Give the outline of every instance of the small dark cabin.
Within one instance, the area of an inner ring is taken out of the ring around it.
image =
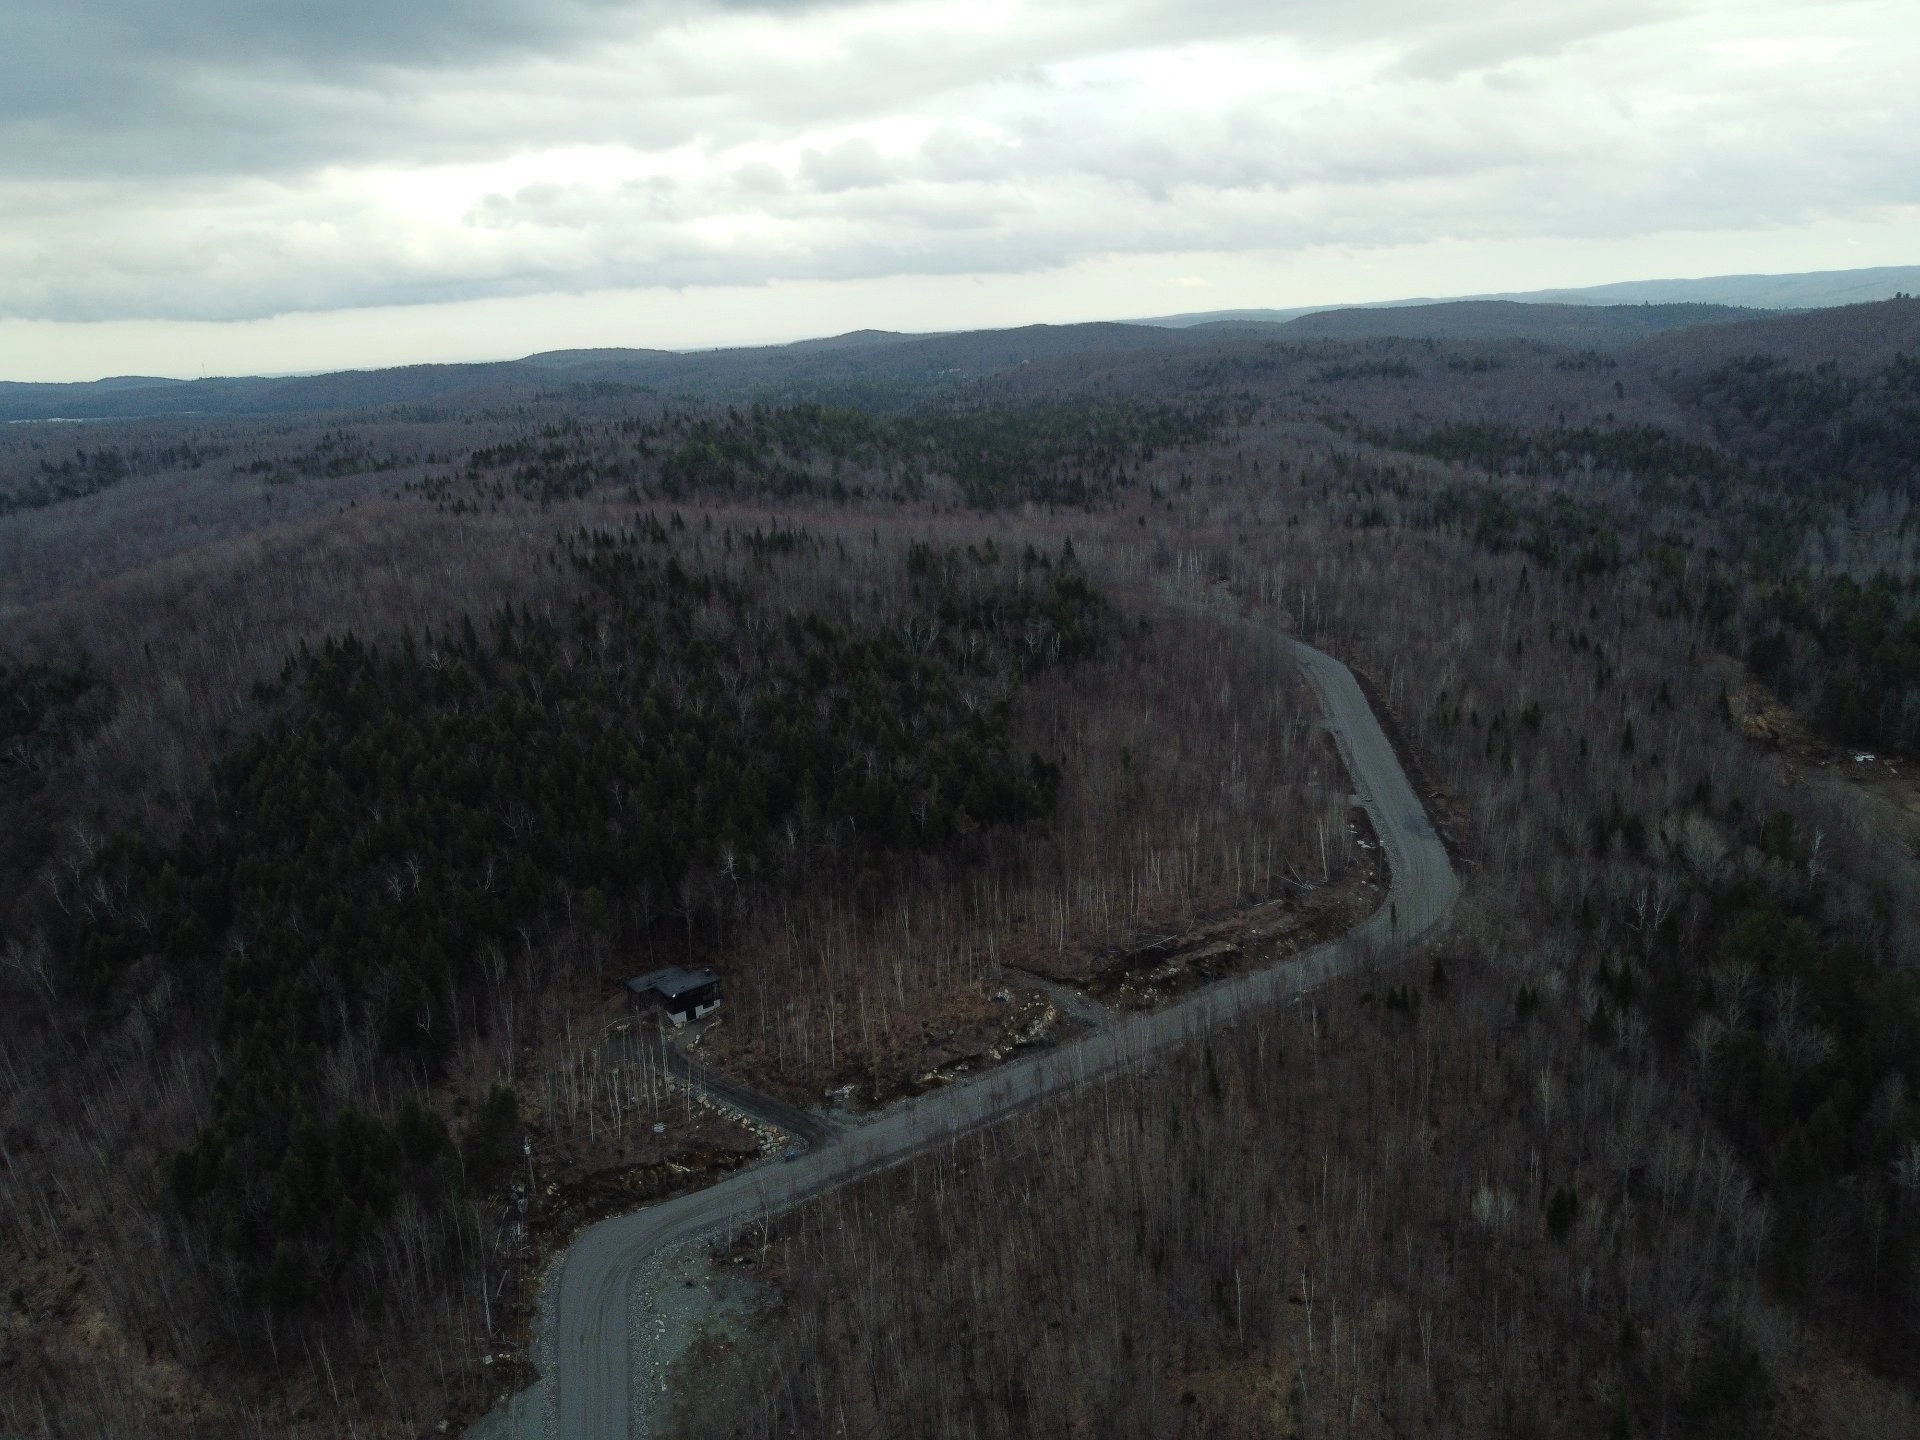
[[[626,984],[635,1008],[641,1010],[659,1009],[677,1027],[712,1013],[720,1003],[720,977],[709,971],[689,971],[677,966],[669,966],[629,980]]]

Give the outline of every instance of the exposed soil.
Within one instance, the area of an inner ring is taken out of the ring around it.
[[[1736,658],[1715,655],[1708,661],[1708,669],[1720,678],[1727,695],[1727,708],[1733,725],[1742,736],[1755,745],[1778,752],[1787,765],[1788,783],[1802,770],[1832,770],[1842,777],[1877,786],[1899,779],[1905,767],[1902,757],[1853,750],[1825,740],[1813,732],[1799,714],[1782,702]],[[1904,789],[1915,798],[1915,806],[1920,808],[1920,794],[1909,780]]]
[[[1920,1434],[1920,1404],[1895,1384],[1873,1374],[1859,1364],[1835,1355],[1809,1355],[1804,1365],[1779,1383],[1774,1407],[1772,1433],[1787,1440],[1888,1440]]]
[[[219,1406],[195,1378],[148,1338],[129,1334],[116,1319],[89,1272],[87,1251],[76,1249],[65,1253],[9,1254],[0,1309],[0,1387],[63,1376],[75,1379],[97,1371],[119,1376],[119,1388],[133,1396],[158,1419],[167,1422],[221,1412]]]
[[[635,1409],[652,1421],[648,1432],[677,1433],[699,1412],[701,1394],[712,1388],[745,1393],[756,1383],[765,1351],[753,1344],[777,1295],[766,1273],[776,1266],[754,1245],[737,1243],[721,1252],[708,1241],[695,1241],[655,1257],[647,1266],[649,1273],[632,1287],[630,1332],[635,1338]]]
[[[449,1429],[455,1434],[479,1418],[502,1396],[530,1384],[536,1376],[530,1357],[540,1275],[581,1230],[603,1218],[707,1185],[774,1149],[778,1137],[751,1125],[721,1106],[679,1091],[657,1119],[631,1116],[622,1123],[608,1110],[588,1136],[577,1125],[559,1138],[535,1120],[526,1127],[534,1148],[534,1188],[530,1195],[524,1176],[512,1180],[498,1219],[510,1242],[502,1252],[510,1264],[502,1281],[500,1305],[505,1322],[483,1361],[484,1385],[468,1385],[460,1399],[449,1406]]]
[[[989,1067],[1024,1049],[1056,1042],[1082,1028],[1035,988],[983,981],[891,1028],[870,1027],[862,1032],[871,1057],[826,1069],[818,1092],[803,1091],[777,1072],[775,1058],[741,1028],[715,1027],[702,1045],[702,1059],[748,1085],[803,1106],[834,1105],[861,1112],[939,1086],[960,1075]]]
[[[1356,807],[1351,813],[1357,862],[1327,884],[1298,883],[1285,894],[1254,905],[1214,912],[1180,928],[1140,939],[1124,947],[1070,945],[1007,958],[1009,963],[1060,983],[1077,985],[1116,1008],[1150,1009],[1201,985],[1247,969],[1256,969],[1343,933],[1379,904],[1388,878],[1379,847],[1365,813]]]
[[[566,1238],[594,1220],[701,1186],[751,1161],[762,1152],[757,1140],[737,1124],[708,1114],[678,1138],[674,1149],[653,1159],[612,1166],[547,1184],[538,1201],[538,1213],[530,1228],[535,1242],[543,1248],[563,1248]]]
[[[1798,715],[1782,703],[1737,660],[1718,655],[1709,662],[1712,670],[1722,678],[1734,727],[1749,743],[1776,753],[1780,785],[1830,786],[1845,795],[1863,831],[1874,838],[1883,864],[1904,864],[1912,875],[1920,878],[1920,764],[1903,755],[1858,751],[1833,744],[1814,734]]]

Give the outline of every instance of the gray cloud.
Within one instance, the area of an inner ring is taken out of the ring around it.
[[[32,150],[7,146],[9,170],[59,164],[67,174],[91,168],[120,173],[173,165],[190,169],[271,165],[269,146],[308,135],[295,156],[326,153],[325,137],[348,129],[347,97],[376,98],[394,76],[511,53],[548,53],[582,42],[618,5],[581,0],[535,5],[519,0],[477,0],[457,7],[429,0],[295,0],[291,3],[250,3],[246,0],[10,0],[0,20],[0,133],[37,133],[44,143]],[[191,139],[201,144],[170,155],[166,146]]]
[[[1461,75],[1495,70],[1514,61],[1556,57],[1583,40],[1615,34],[1649,25],[1673,14],[1673,8],[1643,3],[1609,3],[1541,6],[1489,15],[1485,23],[1423,34],[1403,55],[1396,68],[1399,74],[1418,79],[1449,80]]]
[[[706,16],[803,13],[816,0],[408,0],[12,0],[0,10],[0,143],[0,174],[137,176],[158,173],[278,173],[324,162],[484,154],[507,139],[482,111],[463,117],[441,113],[433,101],[447,81],[466,77],[516,93],[537,67],[581,59],[610,41],[641,37]]]
[[[1649,7],[1486,2],[1459,16],[1413,0],[1265,3],[1110,0],[1019,8],[1004,19],[878,3],[861,8],[596,0],[292,3],[12,0],[0,26],[0,315],[62,319],[207,318],[612,287],[1034,270],[1103,254],[1209,251],[1776,225],[1871,204],[1920,202],[1909,136],[1920,130],[1920,104],[1906,78],[1920,60],[1920,27],[1900,5],[1717,0]]]
[[[1263,33],[1340,40],[1395,33],[1412,56],[1445,54],[1454,65],[1481,51],[1504,58],[1527,48],[1515,37],[1592,33],[1617,6],[1577,5],[1542,23],[1534,7],[1503,0],[1477,6],[1470,19],[1436,24],[1433,7],[1407,0],[1264,4],[1121,0],[1036,9],[1013,26],[931,49],[921,36],[881,31],[861,38],[811,79],[783,56],[695,55],[663,36],[717,17],[788,16],[833,8],[815,0],[475,0],[457,6],[434,0],[12,0],[0,10],[0,142],[0,174],[133,177],[168,173],[281,173],[315,164],[462,158],[582,129],[640,143],[676,143],[696,131],[728,136],[760,128],[826,123],[836,116],[902,105],[998,71],[1092,53]],[[594,75],[594,54],[615,43],[634,47],[618,76]],[[546,89],[571,62],[599,86]],[[435,101],[450,94],[468,102],[453,110]]]
[[[893,173],[871,140],[855,138],[841,142],[826,153],[812,148],[804,152],[800,168],[803,175],[818,190],[827,193],[883,186],[893,177]]]

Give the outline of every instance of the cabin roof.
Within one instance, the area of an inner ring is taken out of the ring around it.
[[[690,971],[678,966],[668,966],[628,980],[626,984],[629,991],[636,996],[652,992],[671,999],[693,990],[716,983],[718,976],[710,971]]]

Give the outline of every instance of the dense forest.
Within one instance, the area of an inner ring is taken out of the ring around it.
[[[283,682],[298,692],[298,710],[216,767],[211,834],[121,863],[110,846],[99,862],[120,914],[71,937],[101,990],[154,943],[190,984],[212,982],[216,1040],[226,1061],[209,1130],[174,1166],[175,1198],[266,1272],[272,1299],[297,1300],[305,1272],[336,1274],[354,1254],[366,1217],[391,1211],[402,1147],[415,1162],[433,1157],[428,1140],[398,1147],[379,1123],[353,1110],[311,1117],[321,1059],[360,1027],[389,1055],[437,1068],[456,1044],[460,998],[480,980],[481,957],[576,892],[589,917],[636,911],[642,924],[682,903],[695,866],[737,884],[808,869],[838,852],[937,846],[961,827],[1014,823],[1048,813],[1056,771],[1036,755],[1017,763],[1009,753],[1007,699],[969,709],[961,691],[1096,644],[1092,593],[1071,573],[1029,589],[959,598],[948,584],[928,604],[945,627],[927,653],[915,653],[903,629],[845,632],[815,614],[775,624],[740,587],[648,558],[633,536],[591,535],[569,554],[592,586],[572,617],[572,633],[501,610],[484,647],[469,622],[457,633],[403,638],[392,656],[347,636],[290,661]],[[750,550],[809,543],[804,534],[748,535]],[[695,624],[710,609],[726,616],[718,635]],[[294,1259],[309,1240],[319,1249],[310,1267]],[[1039,645],[1012,655],[1032,626]]]
[[[1664,590],[1660,602],[1684,616],[1701,616],[1711,649],[1739,657],[1784,700],[1802,706],[1809,722],[1837,744],[1910,751],[1920,746],[1920,604],[1908,558],[1920,531],[1910,507],[1920,479],[1920,415],[1911,394],[1919,365],[1900,354],[1872,378],[1845,377],[1831,364],[1801,371],[1758,356],[1727,365],[1685,388],[1725,443],[1705,443],[1653,425],[1529,428],[1479,420],[1430,429],[1363,427],[1353,432],[1374,450],[1430,457],[1495,479],[1415,480],[1375,471],[1366,490],[1383,490],[1423,524],[1452,528],[1489,554],[1522,553],[1538,568],[1599,578],[1629,569]],[[1361,523],[1383,521],[1385,511],[1374,501],[1357,513]]]
[[[1339,931],[1366,912],[1380,877],[1310,698],[1258,635],[1290,630],[1354,665],[1456,854],[1468,888],[1443,935],[1293,1007],[726,1240],[717,1260],[758,1287],[757,1320],[699,1337],[669,1376],[683,1433],[1500,1433],[1911,1434],[1920,1302],[1920,797],[1906,771],[1920,744],[1920,481],[1909,301],[1864,315],[1858,348],[1745,325],[1605,352],[1548,338],[1278,343],[1258,330],[1027,358],[852,405],[847,390],[701,401],[612,385],[312,418],[107,422],[79,453],[59,427],[13,427],[0,448],[0,606],[0,1074],[9,1306],[0,1338],[0,1429],[57,1434],[412,1434],[465,1424],[531,1374],[540,1271],[581,1223],[778,1150],[637,1046],[619,981],[658,963],[712,966],[728,987],[703,1063],[794,1107],[876,1107],[1135,1006]]]
[[[1004,1435],[1114,1423],[1129,1434],[1316,1434],[1435,1425],[1465,1433],[1903,1434],[1917,1412],[1867,1376],[1908,1380],[1920,1290],[1920,1115],[1911,1104],[1920,1034],[1913,830],[1866,832],[1832,790],[1784,789],[1732,722],[1719,676],[1699,663],[1713,620],[1673,606],[1662,570],[1642,554],[1587,567],[1577,547],[1503,545],[1476,515],[1422,502],[1452,479],[1389,459],[1269,449],[1257,457],[1271,485],[1212,494],[1216,584],[1360,663],[1449,800],[1477,881],[1452,937],[1377,981],[1345,981],[1316,1006],[1196,1046],[1170,1073],[1012,1127],[740,1240],[783,1302],[768,1337],[779,1369],[737,1403],[686,1400],[677,1420],[685,1434],[774,1434],[826,1423]],[[908,1216],[935,1271],[932,1286],[896,1286],[872,1266],[871,1234],[888,1215]],[[1302,519],[1257,532],[1262,509]],[[1846,1379],[1833,1391],[1808,1376],[1826,1366]],[[1488,479],[1485,494],[1536,503]]]
[[[749,581],[683,568],[671,548],[679,516],[571,538],[554,558],[580,573],[585,590],[562,621],[504,607],[486,621],[484,643],[471,620],[384,647],[346,634],[303,647],[257,695],[274,715],[214,765],[212,790],[186,833],[169,845],[111,834],[69,885],[52,884],[46,934],[71,964],[71,981],[108,1008],[136,965],[158,965],[209,1012],[220,1071],[208,1126],[171,1164],[172,1197],[183,1214],[242,1262],[238,1293],[290,1309],[317,1287],[336,1285],[405,1190],[441,1187],[445,1129],[413,1098],[389,1125],[353,1105],[329,1105],[322,1080],[330,1057],[361,1044],[420,1077],[444,1068],[482,988],[486,958],[576,903],[590,926],[646,930],[675,912],[688,927],[731,902],[723,892],[794,883],[872,855],[931,849],[982,827],[1030,822],[1053,811],[1060,771],[1037,754],[1014,755],[1009,724],[1017,684],[1040,669],[1094,655],[1111,625],[1107,606],[1068,556],[942,553],[918,544],[905,557],[909,607],[883,626],[770,610]],[[721,536],[752,572],[824,543],[802,528]],[[44,710],[82,682],[35,673],[16,687]]]
[[[1226,408],[1214,400],[1180,403],[1062,399],[988,405],[958,403],[884,416],[814,403],[733,407],[716,414],[667,411],[652,421],[627,420],[593,433],[577,423],[548,424],[538,436],[473,450],[462,477],[434,475],[421,482],[421,493],[455,511],[503,501],[508,493],[536,502],[582,497],[601,484],[624,481],[636,494],[676,502],[691,496],[793,500],[816,496],[840,502],[877,498],[902,502],[926,497],[928,476],[939,476],[968,505],[987,509],[1026,501],[1078,506],[1109,498],[1129,470],[1164,446],[1199,442],[1218,429]]]

